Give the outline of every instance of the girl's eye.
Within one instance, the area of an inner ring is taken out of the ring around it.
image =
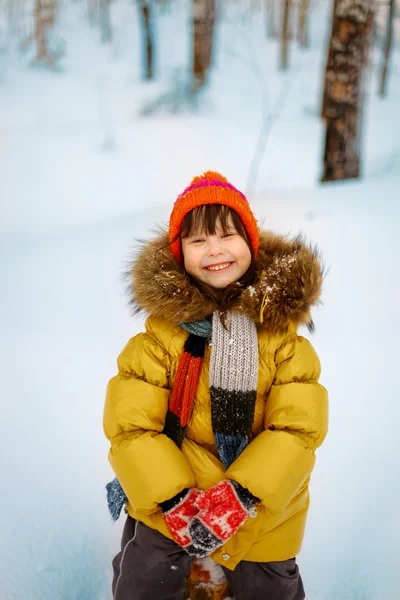
[[[191,242],[192,243],[199,243],[204,242],[204,239],[198,238],[200,239],[196,239]]]
[[[222,236],[224,237],[231,237],[235,235],[235,233],[227,233]]]

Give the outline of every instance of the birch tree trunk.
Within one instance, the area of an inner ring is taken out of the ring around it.
[[[19,3],[18,0],[8,0],[7,9],[8,30],[10,35],[14,35],[18,33],[18,14],[20,11]]]
[[[110,43],[112,40],[112,30],[110,18],[110,0],[99,0],[99,5],[98,7],[99,11],[99,15],[101,38],[102,43]]]
[[[299,0],[298,30],[297,35],[300,46],[305,48],[308,47],[308,27],[307,21],[309,5],[309,0]]]
[[[276,0],[266,0],[267,4],[266,5],[266,33],[268,38],[278,38],[278,30],[276,21],[277,19],[276,12]]]
[[[292,4],[291,0],[281,0],[283,4],[282,26],[281,39],[281,63],[280,65],[282,69],[287,69],[288,63],[288,46],[290,37],[289,26],[290,13]]]
[[[97,22],[98,16],[98,8],[99,10],[98,4],[98,0],[88,0],[88,16],[89,22],[93,25]]]
[[[152,24],[151,1],[147,0],[139,0],[139,7],[141,16],[142,26],[141,26],[143,42],[143,49],[144,47],[143,55],[144,75],[145,79],[152,79],[154,75],[154,44],[152,32]]]
[[[393,33],[393,25],[395,13],[395,0],[390,0],[389,12],[388,16],[387,27],[386,39],[385,50],[381,72],[381,80],[379,94],[381,96],[385,96],[387,89],[387,81],[388,67],[390,59],[392,45]]]
[[[213,42],[215,19],[216,0],[193,0],[193,61],[192,65],[193,75],[193,92],[200,88],[205,84],[207,75],[212,62]]]
[[[34,13],[34,36],[36,44],[36,64],[45,64],[51,68],[55,68],[55,64],[48,51],[46,40],[46,29],[54,23],[55,13],[55,0],[35,0]]]
[[[55,22],[56,12],[56,0],[47,0],[47,21],[46,25],[49,27],[53,26]]]
[[[373,19],[371,4],[369,0],[335,0],[334,4],[331,37],[326,68],[322,115],[326,122],[326,134],[323,161],[323,170],[321,181],[325,182],[358,178],[360,174],[361,152],[361,136],[364,94],[363,94],[365,75],[367,66]]]

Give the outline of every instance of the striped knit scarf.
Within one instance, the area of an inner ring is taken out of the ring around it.
[[[258,370],[258,341],[255,323],[246,315],[236,312],[226,312],[225,323],[221,323],[220,313],[215,311],[212,322],[206,320],[195,323],[181,323],[181,327],[189,332],[180,359],[166,417],[163,433],[181,447],[191,415],[203,360],[206,341],[210,335],[212,326],[210,369],[209,375],[212,423],[216,445],[220,458],[226,469],[237,458],[248,443],[254,416]],[[116,521],[127,498],[116,478],[106,486],[108,504],[112,518]]]
[[[245,314],[237,312],[230,312],[226,313],[225,327],[221,322],[219,312],[213,314],[212,345],[209,380],[210,386],[212,423],[215,441],[220,458],[226,469],[233,463],[249,442],[249,438],[253,422],[258,376],[258,341],[255,323]]]

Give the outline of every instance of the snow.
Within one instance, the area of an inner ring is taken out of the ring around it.
[[[155,224],[166,222],[174,199],[194,175],[211,168],[220,171],[251,196],[253,209],[265,227],[295,236],[300,232],[322,249],[328,272],[324,286],[324,305],[313,312],[317,331],[311,338],[323,364],[322,382],[330,391],[330,434],[318,454],[311,485],[311,506],[303,549],[298,559],[309,600],[397,600],[398,594],[395,578],[399,563],[399,467],[397,367],[399,284],[399,207],[400,159],[398,123],[399,75],[394,68],[386,100],[376,97],[377,71],[371,72],[365,119],[364,180],[336,185],[318,186],[323,129],[318,116],[329,8],[325,2],[316,3],[312,17],[311,49],[305,52],[291,47],[289,73],[277,71],[278,46],[264,38],[264,20],[246,13],[238,18],[238,4],[233,2],[218,30],[216,62],[209,85],[195,106],[183,94],[186,83],[188,4],[178,0],[157,18],[157,79],[153,84],[140,81],[140,50],[136,7],[129,0],[119,0],[111,5],[115,42],[108,48],[99,45],[99,32],[83,19],[83,3],[62,2],[58,35],[63,37],[67,53],[57,74],[27,67],[30,55],[19,57],[10,38],[0,55],[0,162],[2,167],[0,240],[2,300],[0,313],[2,470],[0,590],[5,600],[105,600],[110,597],[111,559],[118,552],[123,520],[113,526],[106,509],[104,485],[114,476],[107,462],[108,444],[102,433],[102,413],[106,383],[116,370],[116,357],[131,336],[142,329],[142,320],[132,320],[120,275],[137,238],[150,238]],[[179,101],[178,113],[150,110],[162,95],[169,106]]]

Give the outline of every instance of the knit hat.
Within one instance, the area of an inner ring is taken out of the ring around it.
[[[259,247],[259,236],[257,222],[251,210],[245,195],[236,188],[224,177],[217,172],[207,171],[202,175],[193,179],[190,186],[185,189],[178,197],[175,203],[170,217],[169,232],[170,247],[173,255],[179,262],[182,262],[181,243],[179,238],[173,241],[179,233],[183,219],[192,210],[200,206],[208,204],[219,204],[227,206],[235,211],[239,216],[248,234],[251,245],[256,255]]]

